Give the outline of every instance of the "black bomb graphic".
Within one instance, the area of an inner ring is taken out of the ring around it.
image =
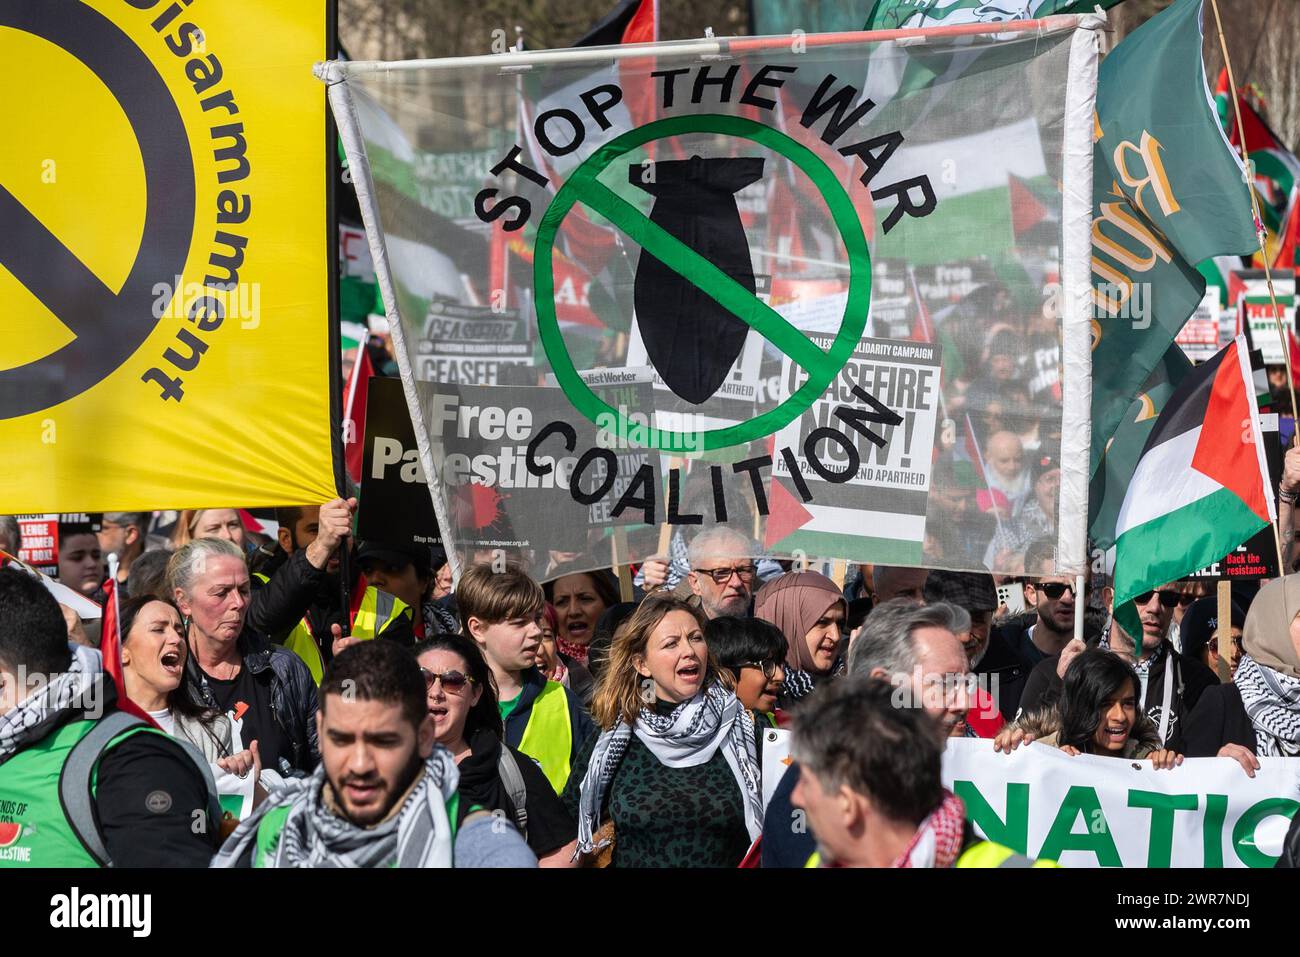
[[[744,346],[749,326],[668,265],[643,250],[635,275],[634,302],[640,331],[651,363],[671,390],[682,399],[698,405],[708,400],[722,385]],[[629,181],[655,198],[650,220],[709,261],[751,293],[755,293],[755,280],[749,250],[734,193],[761,179],[764,162],[762,158],[693,158],[686,160],[657,162],[651,167],[634,163],[629,170]]]

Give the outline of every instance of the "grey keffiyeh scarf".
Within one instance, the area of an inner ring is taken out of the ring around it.
[[[677,706],[670,715],[659,715],[649,708],[642,708],[633,727],[622,721],[600,735],[594,747],[579,795],[578,849],[582,854],[595,851],[594,835],[601,822],[601,808],[618,767],[634,734],[664,765],[675,768],[695,767],[707,763],[721,747],[744,799],[746,825],[751,841],[758,836],[763,821],[755,747],[755,729],[751,714],[730,690],[716,681],[703,692]]]
[[[242,821],[213,859],[213,868],[235,867],[254,842],[260,823],[271,810],[288,805],[290,809],[276,848],[262,866],[279,867],[367,868],[393,866],[402,868],[451,867],[453,842],[446,802],[456,790],[460,774],[449,751],[437,746],[413,788],[406,796],[399,811],[373,827],[361,828],[340,817],[323,802],[322,793],[327,784],[322,763],[309,778],[286,780],[284,787],[276,789],[248,818]]]
[[[1264,756],[1292,757],[1300,755],[1300,680],[1261,665],[1248,654],[1242,656],[1233,680],[1241,694],[1243,704],[1255,728],[1257,740],[1257,754]]]
[[[14,708],[0,716],[0,763],[4,763],[24,747],[43,738],[66,719],[66,713],[71,710],[90,710],[100,699],[104,690],[97,680],[102,672],[102,660],[97,650],[78,645],[69,645],[73,658],[67,671],[53,676],[47,684]]]

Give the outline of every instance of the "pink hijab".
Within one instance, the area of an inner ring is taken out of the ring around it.
[[[787,664],[802,671],[811,671],[811,662],[805,639],[814,624],[836,603],[840,603],[847,614],[847,604],[842,593],[832,580],[816,572],[807,571],[788,573],[766,583],[755,594],[755,616],[776,625],[786,637],[789,647]]]

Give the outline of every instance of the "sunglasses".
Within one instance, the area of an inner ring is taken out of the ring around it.
[[[426,688],[431,689],[437,681],[441,680],[444,690],[459,694],[467,684],[473,684],[475,679],[460,672],[453,670],[441,673],[433,672],[422,667],[420,670],[426,684]]]
[[[1037,583],[1036,588],[1044,594],[1048,599],[1053,600],[1059,599],[1068,588],[1072,595],[1076,595],[1074,585],[1069,583]],[[1090,586],[1085,585],[1084,590],[1085,595],[1090,593]]]
[[[731,578],[734,573],[744,585],[752,582],[756,572],[756,565],[746,565],[733,568],[695,569],[697,573],[707,575],[718,585],[725,585]]]
[[[1165,608],[1175,608],[1180,602],[1180,593],[1170,590],[1156,591],[1152,590],[1139,595],[1134,600],[1136,604],[1140,606],[1149,603],[1153,595],[1159,595],[1160,604]]]
[[[1244,644],[1242,636],[1231,637],[1231,643],[1234,650],[1238,657],[1244,653]],[[1211,651],[1218,655],[1218,637],[1214,637],[1209,640],[1208,645]]]
[[[765,678],[770,680],[774,677],[779,663],[773,659],[768,659],[760,662],[752,661],[738,663],[738,668],[753,668],[761,670]]]

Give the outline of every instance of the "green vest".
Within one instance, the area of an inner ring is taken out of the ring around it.
[[[65,724],[38,742],[22,750],[0,766],[0,867],[87,868],[104,866],[105,861],[92,854],[69,819],[64,789],[75,786],[75,782],[64,779],[67,759],[75,746],[100,722],[83,719]],[[88,788],[92,799],[96,791],[98,767],[103,755],[129,737],[139,733],[165,734],[160,730],[137,723],[112,737],[94,758]],[[122,713],[110,712],[108,717]]]
[[[385,633],[403,614],[410,618],[412,613],[409,605],[387,592],[367,586],[351,627],[351,635],[361,640],[370,640]],[[298,655],[307,666],[316,684],[320,684],[323,676],[324,662],[317,642],[305,616],[294,628],[283,642],[284,647]],[[257,572],[256,577],[264,583],[269,581],[269,577]]]
[[[570,774],[572,753],[572,725],[564,686],[557,682],[548,680],[543,690],[532,703],[528,721],[517,749],[537,761],[557,794],[562,792]]]
[[[259,823],[256,834],[252,865],[255,869],[268,867],[268,860],[273,856],[292,805],[287,804],[270,810]],[[450,825],[453,847],[458,827],[457,822],[459,806],[459,791],[454,791],[445,804]]]

